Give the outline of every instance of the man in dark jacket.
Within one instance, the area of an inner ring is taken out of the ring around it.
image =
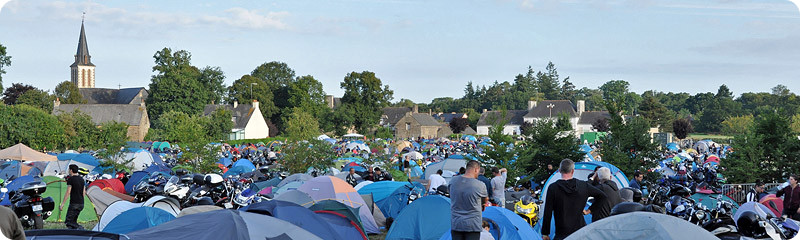
[[[480,168],[480,172],[477,179],[485,184],[487,188],[488,194],[490,196],[494,196],[491,194],[493,194],[491,186],[491,180],[485,176],[485,169],[486,168],[482,167]]]
[[[789,185],[779,190],[776,194],[777,197],[781,197],[782,195],[786,195],[783,200],[784,204],[783,215],[796,220],[800,220],[800,187],[798,187],[797,175],[793,174],[789,177]]]
[[[592,186],[585,181],[578,180],[573,178],[574,170],[574,161],[565,158],[560,165],[559,171],[561,174],[561,179],[552,184],[547,188],[544,213],[544,220],[541,232],[543,236],[543,240],[550,240],[549,236],[550,232],[550,219],[554,217],[555,225],[555,233],[554,240],[558,240],[563,239],[586,225],[583,215],[583,210],[586,204],[588,197],[594,197],[596,201],[601,201],[605,200],[606,196],[602,191]]]
[[[610,216],[611,209],[616,205],[622,201],[617,184],[611,181],[611,177],[610,169],[603,167],[596,171],[594,184],[593,186],[603,191],[606,196],[606,199],[602,200],[595,199],[595,200],[591,207],[584,213],[588,214],[592,214],[592,222],[598,221],[606,217]]]

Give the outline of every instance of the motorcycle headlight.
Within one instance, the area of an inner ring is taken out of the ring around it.
[[[678,206],[674,208],[673,213],[678,213],[682,212],[686,209],[684,205],[678,205]]]
[[[698,210],[700,211],[695,212],[695,217],[700,220],[705,219],[706,213],[706,212],[702,210]]]

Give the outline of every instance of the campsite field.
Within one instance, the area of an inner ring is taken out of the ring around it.
[[[64,223],[62,222],[49,222],[45,221],[44,224],[43,228],[46,229],[65,229],[66,227]],[[93,222],[81,223],[80,224],[86,229],[92,229],[97,223],[97,221],[91,221]]]
[[[732,136],[721,135],[711,134],[704,134],[701,133],[697,134],[689,134],[688,138],[695,139],[695,140],[714,139],[730,139],[734,137]]]
[[[387,232],[383,231],[382,230],[381,234],[375,235],[368,235],[368,239],[371,240],[382,240],[386,238],[386,236]]]

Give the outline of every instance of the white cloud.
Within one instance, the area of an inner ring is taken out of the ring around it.
[[[252,10],[236,7],[225,10],[228,16],[227,17],[211,16],[202,16],[202,21],[209,23],[216,23],[236,27],[254,29],[288,29],[288,25],[281,20],[290,14],[287,12],[269,12],[265,15],[260,14],[258,10]]]

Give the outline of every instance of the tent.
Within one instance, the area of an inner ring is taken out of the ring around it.
[[[359,190],[366,186],[371,184],[375,182],[371,181],[370,181],[366,180],[368,181],[363,181],[357,184],[354,188],[355,189],[358,191]]]
[[[238,176],[247,173],[252,172],[254,171],[250,169],[246,166],[236,166],[227,170],[223,175],[224,178],[227,178],[231,176]]]
[[[255,166],[250,160],[246,159],[241,159],[233,163],[232,167],[234,167],[241,166],[246,168],[247,169],[246,172],[250,172],[255,170],[256,168]]]
[[[154,142],[152,146],[153,150],[164,151],[165,148],[169,148],[171,147],[170,143],[166,142]]]
[[[46,176],[67,175],[68,173],[68,167],[73,164],[91,171],[98,165],[89,165],[92,163],[76,159],[65,159],[67,160],[62,160],[50,162],[49,161],[42,174]]]
[[[711,148],[717,144],[710,140],[700,140],[702,141],[698,141],[694,144],[693,149],[697,150],[697,152],[701,153],[705,153],[709,151],[710,149]]]
[[[0,150],[0,159],[4,159],[22,161],[55,161],[58,159],[54,156],[50,155],[36,151],[25,145],[21,143],[20,143],[5,149]]]
[[[345,138],[364,138],[364,135],[359,134],[355,133],[351,133],[349,134],[347,134],[341,137]]]
[[[230,166],[232,164],[232,160],[229,158],[221,158],[216,162],[219,164],[220,164],[225,167]]]
[[[461,139],[466,141],[470,141],[473,142],[477,141],[477,138],[475,136],[469,135],[463,135]]]
[[[289,190],[275,197],[273,200],[277,200],[291,202],[299,205],[305,207],[309,207],[315,204],[314,200],[307,194],[303,192],[296,190]]]
[[[351,142],[347,144],[346,144],[345,148],[352,150],[365,151],[369,152],[371,151],[369,147],[365,143],[355,142]]]
[[[503,226],[507,226],[515,230],[521,239],[541,239],[541,234],[535,232],[528,222],[512,211],[505,208],[497,207],[492,206],[485,209],[483,213],[483,217],[491,219],[496,223]]]
[[[280,183],[281,179],[279,178],[273,178],[265,181],[255,182],[251,184],[250,185],[250,189],[252,189],[257,192],[260,191],[265,188],[269,187],[273,187]]]
[[[15,160],[14,161],[10,161],[0,164],[0,179],[9,180],[7,179],[15,178],[27,175],[32,168],[31,166],[21,163]]]
[[[379,227],[383,229],[385,227],[386,223],[386,218],[383,214],[381,210],[378,208],[373,200],[373,195],[371,194],[367,194],[365,195],[361,195],[362,198],[365,202],[367,206],[372,214],[375,221],[378,226]]]
[[[402,155],[402,159],[404,159],[407,157],[409,157],[410,160],[417,160],[422,159],[424,158],[422,154],[418,152],[414,151],[415,152],[410,152]]]
[[[406,182],[386,181],[373,182],[374,183],[363,186],[358,190],[357,189],[358,193],[362,195],[367,194],[372,194],[374,202],[379,202],[392,194],[397,189],[410,184],[410,183]]]
[[[103,232],[115,233],[120,234],[125,234],[136,231],[160,225],[161,224],[175,219],[175,216],[161,209],[152,207],[143,207],[145,206],[131,209],[121,213],[112,220],[103,228]]]
[[[431,195],[416,200],[406,207],[397,217],[386,235],[386,239],[438,239],[450,229],[450,214],[451,204],[450,199],[436,195]]]
[[[119,179],[113,178],[115,179],[104,179],[93,181],[88,187],[96,186],[100,188],[101,190],[107,188],[109,188],[113,190],[124,194],[126,193],[124,185]]]
[[[428,179],[431,175],[436,173],[440,168],[444,171],[449,171],[457,173],[461,167],[466,167],[467,160],[463,159],[462,155],[452,155],[451,157],[443,160],[443,161],[431,164],[426,167],[424,174],[425,178],[423,179]],[[448,181],[449,183],[449,178]]]
[[[281,187],[291,182],[299,181],[300,182],[304,182],[312,179],[313,177],[310,175],[302,173],[297,173],[289,176],[283,179],[276,187]]]
[[[153,164],[155,160],[152,154],[148,151],[141,149],[128,149],[133,151],[131,152],[126,152],[116,159],[116,161],[122,163],[130,161],[133,167],[132,170],[134,171],[138,171],[146,169],[149,165]]]
[[[330,139],[330,137],[324,134],[320,135],[315,139],[320,140]]]
[[[222,209],[221,207],[212,205],[196,205],[198,206],[194,206],[182,209],[180,213],[178,214],[178,218],[193,214],[201,213],[206,212],[218,210]]]
[[[406,148],[412,148],[413,146],[410,142],[406,141],[398,141],[395,146],[398,152]]]
[[[59,206],[64,198],[66,193],[67,185],[63,179],[52,176],[44,176],[43,180],[47,185],[47,189],[42,195],[42,197],[50,197],[53,199],[55,206]],[[84,207],[78,218],[78,222],[85,222],[96,221],[98,218],[93,205],[88,196],[84,196]],[[60,210],[56,208],[52,211],[52,215],[45,221],[54,222],[61,222],[65,221],[67,209]],[[67,201],[69,201],[68,197]]]
[[[377,200],[376,204],[381,211],[385,217],[397,218],[398,214],[406,207],[408,206],[408,199],[413,190],[415,192],[420,196],[424,196],[426,192],[426,188],[421,184],[417,182],[412,183],[414,184],[407,184],[397,188],[390,195],[385,198],[381,200]]]
[[[113,220],[119,215],[124,212],[128,210],[143,206],[139,203],[135,203],[124,201],[117,201],[107,206],[98,222],[92,230],[97,231],[101,231]]]
[[[224,239],[229,240],[284,239],[294,239],[317,240],[322,238],[312,234],[307,231],[288,222],[272,217],[260,214],[223,209],[184,216],[158,226],[126,234],[131,240],[145,239],[200,240],[211,240]]]
[[[114,202],[121,201],[121,199],[102,190],[96,186],[91,186],[86,190],[86,194],[93,204],[94,205],[94,209],[97,215],[101,218],[103,214],[109,205],[113,204]]]
[[[278,196],[284,193],[285,192],[292,190],[296,190],[301,186],[305,183],[304,182],[296,181],[292,182],[291,182],[283,186],[275,188],[273,188],[273,193]]]
[[[322,200],[308,208],[313,211],[328,222],[339,234],[347,239],[362,239],[367,240],[366,232],[363,229],[363,225],[357,213],[358,210],[351,208],[340,202],[332,200]]]
[[[158,208],[165,211],[173,216],[177,216],[180,211],[181,211],[180,204],[176,199],[158,195],[150,198],[142,204],[142,206]]]
[[[768,208],[777,216],[781,216],[783,211],[783,199],[778,197],[774,194],[770,194],[763,197],[759,200],[759,202]]]
[[[306,230],[315,235],[324,237],[326,239],[337,239],[346,240],[341,236],[324,219],[309,209],[291,202],[281,201],[263,201],[265,202],[254,203],[238,210],[242,211],[263,214],[277,218],[286,221]]]
[[[646,212],[632,212],[608,217],[602,220],[584,227],[567,237],[566,239],[572,240],[589,239],[653,239],[657,240],[662,239],[717,239],[714,235],[700,227],[692,224],[687,221],[669,215]]]
[[[39,230],[31,230],[25,231],[25,235],[26,239],[47,240],[62,240],[66,239],[75,240],[114,240],[127,239],[127,238],[118,234],[83,230],[69,229],[41,229]]]
[[[612,181],[617,184],[619,189],[629,186],[629,182],[626,176],[616,167],[606,162],[594,161],[596,162],[576,162],[573,177],[579,180],[588,180],[588,176],[593,172],[596,167],[606,167],[610,169],[612,176]],[[540,205],[540,209],[545,209],[547,190],[551,184],[561,179],[561,174],[557,171],[548,178],[543,187],[541,198],[544,202]],[[591,222],[591,215],[585,215],[588,224]],[[551,233],[554,233],[555,224],[551,224]],[[541,217],[538,226],[541,226],[541,221],[546,221]],[[553,222],[553,219],[551,219],[547,220]]]
[[[298,190],[307,193],[313,200],[318,202],[322,200],[336,200],[350,207],[358,210],[358,213],[364,227],[364,231],[368,233],[378,233],[380,232],[372,214],[366,206],[366,204],[357,191],[343,180],[330,176],[323,176],[309,180],[299,187]]]
[[[665,147],[669,150],[672,151],[676,151],[680,150],[679,146],[677,145],[679,144],[677,144],[673,142],[674,143],[667,143]]]

